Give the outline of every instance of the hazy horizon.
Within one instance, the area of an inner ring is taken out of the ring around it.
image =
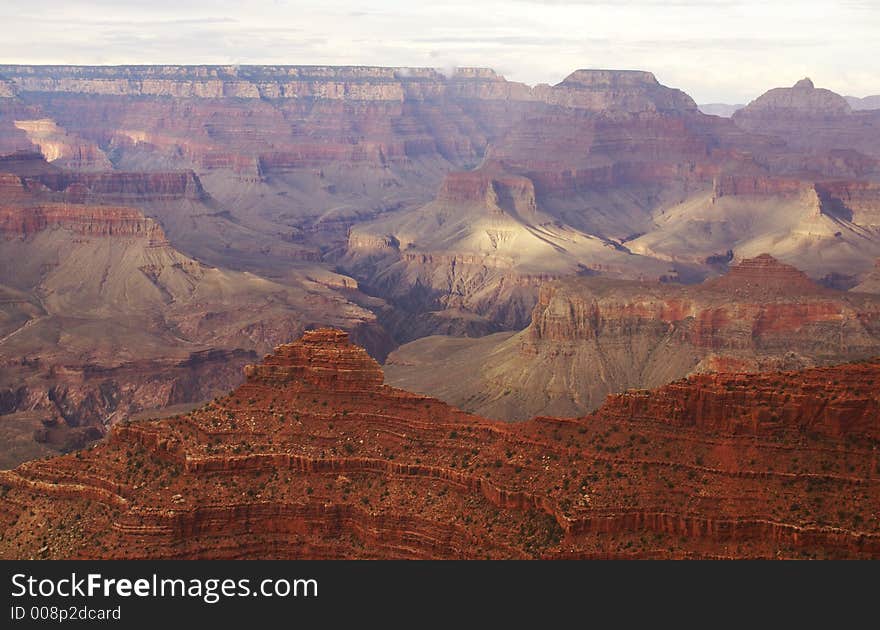
[[[808,75],[816,85],[845,95],[862,96],[880,93],[875,51],[880,43],[880,14],[869,0],[827,2],[652,0],[617,3],[606,0],[473,0],[465,3],[458,0],[439,6],[412,6],[400,0],[377,0],[366,8],[350,0],[328,0],[319,5],[295,0],[198,0],[187,3],[157,0],[148,4],[126,0],[9,0],[0,17],[7,26],[0,37],[0,64],[122,65],[126,64],[223,65],[233,64],[354,65],[437,67],[489,66],[512,81],[555,84],[577,68],[635,69],[652,71],[661,83],[684,90],[700,103],[746,103],[772,87],[789,86]]]

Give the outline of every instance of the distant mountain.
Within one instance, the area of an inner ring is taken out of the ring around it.
[[[698,106],[699,110],[705,114],[718,116],[728,118],[732,116],[736,111],[746,106],[743,104],[707,103],[709,104],[699,104]]]
[[[810,78],[804,78],[789,88],[773,88],[734,114],[731,120],[743,131],[782,138],[788,144],[788,150],[811,151],[855,151],[867,157],[880,158],[880,112],[871,110],[854,111],[846,98],[828,89],[816,88]]]
[[[880,95],[872,95],[863,97],[846,96],[844,97],[853,110],[867,110],[880,109]]]

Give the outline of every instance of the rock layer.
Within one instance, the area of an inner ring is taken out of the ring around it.
[[[380,368],[338,331],[318,330],[268,356],[238,390],[182,417],[116,426],[106,442],[80,453],[30,463],[0,474],[0,555],[6,558],[669,558],[880,557],[880,527],[877,446],[880,365],[875,362],[765,376],[696,377],[652,393],[637,392],[612,398],[604,409],[582,419],[537,418],[521,425],[505,425],[468,415],[435,400],[382,386]]]
[[[609,394],[631,388],[655,387],[695,372],[746,372],[826,365],[880,354],[880,302],[876,298],[823,288],[796,269],[765,255],[733,263],[727,274],[695,286],[628,282],[594,278],[570,279],[542,286],[529,327],[516,334],[501,334],[473,341],[431,337],[408,344],[390,355],[386,368],[390,383],[432,395],[482,415],[520,421],[536,414],[575,414],[591,411]]]

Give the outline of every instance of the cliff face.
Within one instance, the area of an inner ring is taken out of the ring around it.
[[[2,304],[0,356],[14,362],[37,354],[48,365],[106,365],[110,357],[181,360],[195,350],[263,351],[316,323],[351,329],[381,358],[392,345],[378,321],[400,342],[435,333],[478,336],[528,325],[542,285],[568,276],[595,275],[636,281],[701,280],[730,255],[748,258],[767,251],[839,286],[852,286],[880,254],[875,207],[875,116],[835,110],[825,93],[801,84],[795,96],[769,99],[751,132],[733,121],[703,116],[685,94],[659,84],[650,73],[579,69],[555,87],[513,83],[487,69],[461,69],[446,76],[431,69],[265,66],[40,67],[4,66],[0,72],[11,96],[0,98],[0,148],[28,150],[0,159],[0,203],[5,227],[0,259],[17,272],[0,278],[28,298]],[[581,338],[613,341],[614,360],[583,354],[584,362],[529,385],[544,404],[589,378],[604,385],[557,413],[592,408],[612,386],[664,383],[691,370],[807,365],[819,356],[855,356],[870,345],[869,318],[855,318],[832,353],[833,321],[864,313],[810,297],[804,305],[774,303],[759,311],[750,297],[743,312],[685,297],[666,319],[640,297],[622,305],[602,298],[606,334]],[[640,356],[645,364],[672,327],[687,343],[663,346],[687,349],[644,370],[606,367]],[[777,355],[792,327],[809,350],[781,359]],[[506,357],[536,351],[527,343],[510,342]],[[505,392],[507,375],[496,372],[489,391]],[[64,358],[47,349],[56,338],[65,340]],[[12,367],[2,385],[18,392]],[[42,320],[30,311],[43,308],[51,314]],[[796,95],[810,107],[789,107]]]
[[[609,418],[619,417],[623,419],[660,419],[669,425],[744,435],[771,436],[784,439],[803,432],[839,439],[849,435],[861,435],[873,442],[880,437],[876,420],[878,412],[878,398],[868,390],[876,384],[878,363],[874,362],[802,371],[751,375],[733,374],[716,374],[700,375],[650,391],[627,392],[610,396],[598,413]]]
[[[806,191],[809,185],[800,179],[775,177],[764,175],[744,175],[725,175],[717,178],[713,183],[713,195],[714,199],[733,196],[766,196],[789,195],[801,195]]]
[[[534,88],[509,82],[488,68],[460,68],[448,76],[429,68],[405,68],[342,66],[156,66],[87,67],[67,66],[0,66],[8,86],[14,86],[18,93],[43,92],[90,94],[108,96],[160,96],[180,98],[313,99],[360,101],[418,101],[447,97],[469,99],[531,101],[594,110],[652,111],[662,109],[697,109],[691,98],[679,91],[660,85],[651,73],[634,71],[577,70],[556,86],[541,85]]]
[[[117,425],[105,442],[87,451],[26,464],[0,475],[0,520],[4,529],[0,552],[6,558],[498,558],[877,557],[880,553],[876,451],[880,365],[870,363],[772,376],[697,377],[657,392],[620,395],[592,416],[578,420],[540,418],[518,425],[504,425],[468,415],[435,400],[383,386],[380,368],[336,330],[316,330],[267,357],[239,389],[181,417]],[[758,423],[741,420],[748,409],[758,409]]]
[[[23,237],[27,237],[54,226],[65,228],[77,234],[89,236],[110,236],[146,238],[151,245],[159,245],[167,243],[164,233],[158,224],[132,208],[67,204],[46,204],[38,206],[29,205],[25,207],[0,206],[0,233]]]
[[[192,171],[159,173],[128,173],[122,172],[88,173],[67,171],[42,175],[28,180],[30,186],[42,186],[53,192],[63,193],[65,197],[80,201],[99,198],[106,203],[133,201],[141,203],[182,199],[191,200],[198,200],[205,197],[205,192],[198,177]]]
[[[695,372],[751,372],[823,365],[874,356],[880,352],[880,302],[876,298],[822,288],[796,269],[765,255],[737,262],[725,275],[695,286],[614,281],[600,278],[567,279],[541,287],[529,326],[520,333],[467,342],[441,338],[427,339],[404,346],[389,357],[387,369],[391,383],[427,393],[491,417],[522,420],[536,414],[578,414],[595,409],[608,394],[631,388],[655,387]]]

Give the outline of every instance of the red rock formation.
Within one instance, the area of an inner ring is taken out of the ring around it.
[[[152,245],[163,245],[168,243],[161,226],[152,219],[147,218],[140,212],[132,208],[104,206],[90,206],[75,204],[43,204],[45,205],[0,206],[0,233],[26,237],[53,226],[60,226],[79,234],[91,236],[127,236],[148,239]]]
[[[198,177],[192,171],[164,173],[127,173],[121,172],[89,173],[66,171],[38,176],[27,180],[29,184],[43,186],[54,192],[63,192],[70,201],[81,202],[96,198],[106,203],[116,203],[128,201],[148,202],[165,200],[184,199],[196,200],[204,198],[205,194]]]
[[[703,430],[745,435],[772,436],[784,439],[807,433],[838,439],[859,436],[869,444],[880,439],[880,426],[877,421],[880,405],[875,389],[879,384],[878,363],[874,362],[802,371],[751,375],[733,374],[713,374],[699,375],[650,391],[628,392],[611,396],[598,413],[610,418],[659,420],[670,425],[684,427],[695,426]]]
[[[585,279],[560,283],[543,288],[533,314],[532,324],[524,331],[534,343],[545,342],[565,343],[580,339],[595,339],[614,331],[625,336],[638,333],[640,329],[659,325],[666,336],[668,326],[675,326],[683,336],[678,343],[692,343],[697,347],[718,350],[745,350],[760,351],[776,345],[771,339],[774,335],[785,337],[788,350],[805,352],[803,344],[818,345],[823,336],[816,327],[826,327],[828,335],[844,322],[851,321],[857,325],[866,324],[869,335],[880,320],[880,303],[874,300],[850,302],[849,294],[823,288],[812,281],[802,272],[765,254],[733,265],[726,274],[697,286],[655,285]],[[826,343],[829,350],[840,343],[836,336]],[[880,350],[879,338],[867,346]],[[860,338],[862,333],[853,333],[852,339]]]
[[[516,334],[467,341],[449,338],[428,338],[407,344],[390,355],[385,367],[391,383],[429,394],[479,414],[508,420],[523,420],[537,414],[570,415],[588,412],[598,407],[608,394],[628,389],[660,386],[693,373],[720,371],[757,372],[832,364],[880,355],[880,298],[834,290],[819,286],[798,270],[765,255],[735,263],[726,275],[695,286],[614,280],[598,277],[566,279],[542,285],[528,327]]]
[[[90,450],[23,465],[0,475],[0,555],[5,558],[499,558],[880,557],[880,528],[877,442],[880,362],[768,376],[696,377],[652,393],[635,392],[611,398],[607,407],[582,420],[540,418],[518,425],[505,425],[465,414],[434,400],[382,386],[380,368],[338,331],[318,330],[268,356],[241,388],[183,417],[118,425],[105,442]]]
[[[261,364],[248,366],[244,369],[249,382],[240,390],[244,395],[254,386],[283,386],[306,391],[319,390],[358,392],[375,390],[381,386],[384,379],[374,360],[364,352],[352,352],[348,340],[348,334],[340,330],[322,329],[305,333],[299,342],[283,345],[276,348],[274,353],[266,356]]]

